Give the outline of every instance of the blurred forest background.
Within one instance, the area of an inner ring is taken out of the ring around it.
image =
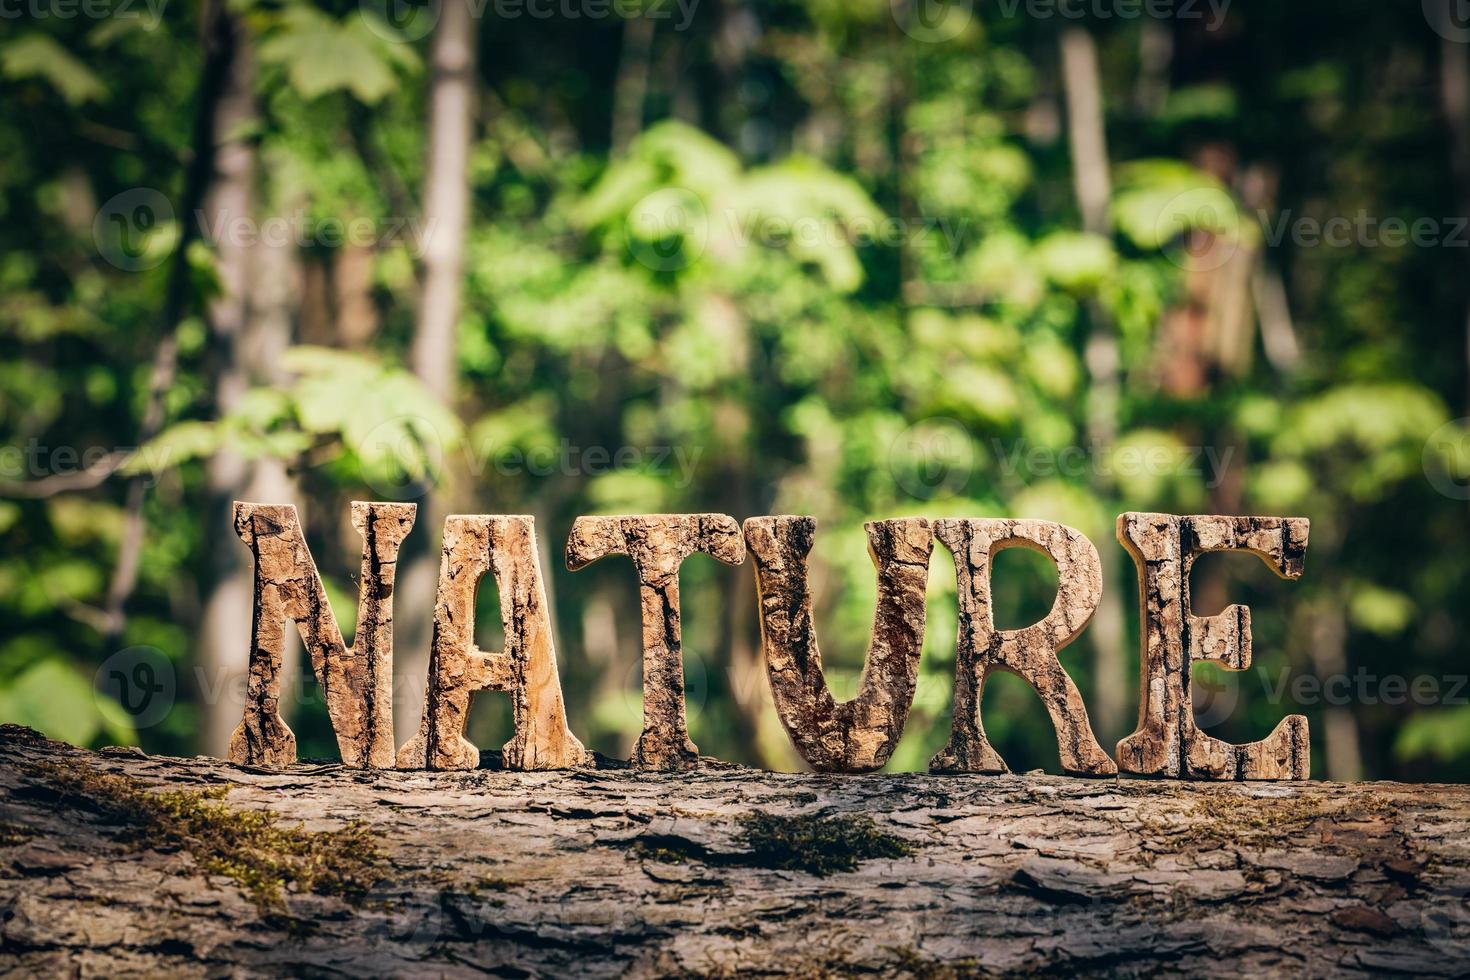
[[[839,698],[854,693],[876,594],[861,522],[889,516],[1015,516],[1062,520],[1088,533],[1106,561],[1106,597],[1091,628],[1065,654],[1105,746],[1132,729],[1137,705],[1137,580],[1111,529],[1121,510],[1301,515],[1313,522],[1305,577],[1287,584],[1249,555],[1202,560],[1193,579],[1197,613],[1247,601],[1255,612],[1256,666],[1240,676],[1199,670],[1195,705],[1206,727],[1239,741],[1260,737],[1292,710],[1311,717],[1315,776],[1470,779],[1469,548],[1470,46],[1459,4],[1240,0],[445,0],[425,7],[391,0],[5,0],[0,18],[0,716],[82,744],[137,743],[152,751],[219,753],[238,719],[250,624],[248,552],[230,530],[232,499],[297,503],[345,633],[351,634],[360,544],[347,519],[352,498],[418,501],[396,596],[399,731],[418,723],[442,518],[449,512],[535,514],[573,731],[603,753],[627,755],[641,712],[637,587],[626,561],[568,574],[560,554],[573,517],[596,512],[813,513],[820,521],[813,561],[821,640]],[[784,769],[799,764],[772,713],[759,648],[751,572],[695,556],[682,572],[690,728],[704,754]],[[936,547],[920,691],[893,769],[920,769],[948,735],[956,620],[951,557]],[[985,725],[1014,769],[1058,766],[1054,737],[1040,703],[1023,683],[1004,676],[987,686]],[[1050,607],[1056,575],[1041,556],[1013,549],[997,560],[998,626],[1024,626]],[[336,755],[309,669],[289,683],[284,705],[307,757]],[[505,696],[478,699],[471,734],[484,747],[508,737]],[[498,646],[498,602],[491,582],[481,586],[479,644]]]

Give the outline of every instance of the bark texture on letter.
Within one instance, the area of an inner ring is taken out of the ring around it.
[[[566,559],[568,568],[575,571],[607,555],[626,555],[632,560],[639,582],[643,638],[643,727],[632,758],[636,767],[672,769],[692,767],[699,754],[687,731],[678,577],[680,564],[694,552],[704,552],[732,566],[744,562],[745,549],[737,522],[725,514],[708,514],[578,517],[567,542]]]
[[[925,592],[933,538],[932,523],[923,517],[866,523],[870,555],[877,570],[878,594],[871,640],[856,698],[839,705],[827,687],[813,619],[807,564],[817,523],[812,517],[772,516],[747,519],[744,525],[746,543],[754,560],[763,646],[773,699],[784,727],[804,759],[816,770],[828,772],[868,772],[884,766],[899,741],[914,696],[926,618]]]
[[[936,537],[952,552],[957,576],[958,624],[953,732],[947,745],[930,763],[931,771],[1003,773],[1009,769],[985,736],[981,714],[985,678],[994,670],[1005,670],[1022,678],[1036,690],[1047,709],[1057,733],[1060,762],[1066,772],[1093,776],[1114,775],[1118,768],[1096,740],[1080,692],[1056,656],[1090,623],[1102,593],[1101,563],[1095,546],[1079,531],[1057,523],[1032,520],[942,520],[936,521]],[[1058,567],[1058,591],[1052,610],[1038,623],[1020,630],[997,630],[994,624],[990,584],[993,555],[1009,547],[1025,547],[1046,554]]]
[[[1285,717],[1265,740],[1236,746],[1199,731],[1195,724],[1190,680],[1192,663],[1209,660],[1235,672],[1248,669],[1252,660],[1249,607],[1233,604],[1216,616],[1200,617],[1191,613],[1190,574],[1197,556],[1208,552],[1241,550],[1258,555],[1284,579],[1297,579],[1302,573],[1310,523],[1303,518],[1195,516],[1127,512],[1118,518],[1117,535],[1139,569],[1142,632],[1140,717],[1137,731],[1120,741],[1116,753],[1121,771],[1137,774],[1217,780],[1307,779],[1311,768],[1307,718],[1298,714]]]
[[[479,764],[479,750],[463,736],[472,693],[483,690],[507,691],[511,694],[515,733],[503,748],[503,764],[511,769],[538,770],[574,767],[590,760],[590,755],[568,728],[537,550],[532,516],[455,515],[445,520],[439,585],[436,603],[425,708],[417,735],[398,752],[398,768],[473,769]],[[475,599],[480,580],[488,571],[498,588],[505,649],[488,653],[474,645]]]
[[[345,644],[293,506],[235,502],[234,529],[252,553],[254,568],[252,641],[244,717],[229,742],[228,757],[234,763],[282,767],[296,761],[296,738],[279,714],[280,676],[287,621],[296,623],[322,691],[344,766],[390,768],[395,764],[392,722],[392,596],[399,548],[415,522],[415,504],[356,502],[351,505],[352,524],[364,538],[356,635],[350,650]]]

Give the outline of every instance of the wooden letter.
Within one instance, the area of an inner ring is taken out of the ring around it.
[[[674,769],[691,767],[698,758],[698,750],[689,737],[687,728],[681,636],[678,573],[683,560],[698,550],[730,565],[743,563],[745,551],[738,526],[732,517],[719,514],[577,517],[568,540],[566,554],[567,568],[576,571],[605,556],[619,554],[631,557],[639,581],[643,638],[643,727],[633,755],[633,764],[645,768]]]
[[[1095,739],[1081,695],[1056,656],[1089,624],[1102,594],[1101,562],[1093,544],[1081,532],[1054,522],[1030,520],[944,520],[936,521],[936,536],[952,552],[957,576],[958,622],[953,730],[947,746],[931,760],[930,771],[1002,773],[1009,769],[985,737],[981,715],[984,679],[994,670],[1004,670],[1023,678],[1042,697],[1057,733],[1060,761],[1065,772],[1092,776],[1113,775],[1118,769]],[[990,582],[992,557],[999,551],[1019,545],[1044,553],[1058,566],[1058,592],[1052,609],[1042,621],[1020,630],[996,630],[993,619]]]
[[[244,718],[231,737],[227,758],[237,764],[284,766],[296,761],[296,738],[279,714],[280,674],[287,620],[295,622],[309,654],[337,739],[343,766],[393,768],[394,760],[392,709],[392,597],[398,551],[415,520],[415,504],[352,502],[351,521],[364,540],[356,633],[352,649],[346,647],[303,535],[295,506],[235,502],[233,526],[252,553],[254,565],[254,600],[251,656]]]
[[[888,760],[900,737],[914,696],[926,618],[925,593],[933,540],[931,523],[923,518],[867,522],[870,555],[878,572],[878,596],[870,645],[856,698],[838,705],[827,687],[812,616],[812,599],[808,581],[808,558],[815,532],[814,517],[772,516],[747,519],[744,524],[746,543],[754,559],[763,646],[773,698],[782,722],[801,755],[815,770],[833,772],[863,772],[878,769]]]
[[[463,737],[471,694],[481,690],[508,691],[512,698],[515,734],[503,747],[503,763],[509,769],[530,770],[569,768],[588,761],[588,753],[567,726],[552,634],[537,553],[533,517],[527,516],[456,515],[446,518],[424,713],[417,735],[398,752],[399,768],[474,769],[479,763],[479,750]],[[479,581],[487,572],[492,573],[498,589],[505,650],[489,653],[474,646],[475,598]]]
[[[1190,574],[1198,554],[1214,551],[1244,550],[1258,555],[1283,578],[1296,579],[1302,574],[1310,522],[1299,518],[1188,516],[1127,512],[1117,519],[1117,536],[1138,567],[1142,628],[1140,720],[1136,731],[1117,744],[1119,768],[1128,773],[1217,780],[1308,779],[1310,766],[1307,718],[1289,715],[1262,741],[1236,746],[1198,731],[1193,717],[1190,672],[1194,662],[1211,661],[1236,671],[1249,669],[1252,651],[1249,608],[1234,604],[1215,617],[1199,617],[1191,614]]]

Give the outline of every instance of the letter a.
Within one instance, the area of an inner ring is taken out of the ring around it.
[[[479,764],[479,750],[463,737],[471,695],[480,690],[508,691],[512,696],[514,735],[502,748],[506,768],[528,770],[569,768],[587,762],[589,755],[567,726],[553,639],[537,553],[533,517],[458,515],[446,518],[424,712],[417,735],[398,752],[398,768],[473,769]],[[485,652],[474,645],[475,597],[479,581],[489,571],[497,585],[506,648],[499,652]]]

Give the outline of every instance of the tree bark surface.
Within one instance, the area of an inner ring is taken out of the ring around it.
[[[829,975],[986,976],[1007,973],[1313,975],[1462,972],[1470,942],[1470,788],[1442,785],[1299,783],[1211,784],[1118,778],[1092,780],[1038,775],[781,774],[705,761],[677,775],[608,768],[549,772],[364,771],[324,763],[268,772],[215,760],[150,757],[133,748],[87,752],[6,725],[0,730],[0,972],[9,975],[249,975],[498,976]],[[384,877],[357,900],[287,893],[283,915],[263,912],[231,878],[203,873],[190,846],[158,849],[130,837],[118,817],[57,786],[63,772],[115,773],[147,791],[215,790],[230,808],[271,811],[282,823],[326,832],[361,820],[380,838]],[[741,818],[760,810],[777,818],[870,814],[879,830],[914,845],[909,856],[872,859],[826,876],[765,866],[741,843]]]

